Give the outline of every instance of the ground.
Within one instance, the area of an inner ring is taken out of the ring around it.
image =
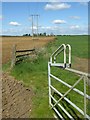
[[[22,49],[26,49],[39,48],[43,46],[49,42],[53,40],[54,40],[55,37],[43,37],[32,39],[32,37],[2,37],[2,63],[7,63],[8,60],[9,62],[12,56],[12,51],[13,45],[17,44],[15,45],[17,45],[16,49],[18,50]],[[89,60],[84,58],[75,57],[75,61],[73,66],[72,67],[79,70],[84,72],[88,72],[89,71],[88,68],[89,70],[88,63],[89,65]]]
[[[7,63],[8,60],[9,62],[10,58],[11,60],[12,54],[13,45],[16,45],[16,49],[18,50],[22,49],[20,50],[25,49],[39,48],[51,41],[54,40],[54,37],[44,37],[36,38],[32,39],[32,37],[2,37],[2,63]]]
[[[5,118],[28,118],[30,117],[30,113],[32,109],[32,99],[33,93],[31,89],[30,88],[26,88],[23,84],[22,82],[18,82],[17,80],[12,77],[7,74],[9,73],[3,73],[2,76],[3,74],[2,79],[2,117]]]
[[[29,118],[30,116],[30,114],[32,110],[32,96],[34,95],[31,89],[26,87],[25,87],[23,83],[19,82],[11,76],[10,77],[9,73],[3,73],[2,76],[2,111],[3,109],[2,113],[2,117],[5,118]],[[16,48],[17,50],[24,49],[29,49],[36,48],[36,49],[40,48],[44,45],[53,40],[55,39],[52,37],[42,37],[38,39],[33,39],[30,37],[2,37],[2,62],[3,64],[8,62],[8,60],[9,62],[12,56],[12,51],[13,45],[17,44]]]
[[[77,70],[82,71],[88,73],[90,71],[89,64],[90,63],[90,59],[83,58],[75,57],[75,61],[72,67]]]
[[[24,118],[28,118],[30,117],[30,113],[32,110],[32,96],[34,95],[31,89],[30,88],[26,88],[23,84],[24,83],[19,82],[8,74],[9,73],[3,73],[2,80],[2,97],[3,113],[3,118],[9,117],[12,118],[17,118],[15,117]],[[33,39],[30,37],[3,37],[2,40],[2,60],[3,64],[8,62],[11,58],[12,54],[12,49],[13,45],[17,44],[17,49],[25,49],[40,48],[47,43],[55,39],[52,37],[48,37],[44,38],[42,37],[38,39]],[[75,57],[74,62],[75,63],[71,66],[74,68],[81,71],[88,72],[88,59],[84,58]]]

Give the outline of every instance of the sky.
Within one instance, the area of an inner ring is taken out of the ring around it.
[[[45,32],[48,34],[52,34],[52,33],[56,35],[58,34],[61,35],[75,35],[88,34],[88,3],[86,2],[59,2],[58,1],[56,2],[2,2],[2,14],[0,11],[0,20],[2,23],[2,29],[0,29],[0,35],[15,35],[31,34],[32,36],[32,20],[31,15],[39,15],[38,20],[38,31],[39,33],[43,33]],[[37,26],[37,17],[34,17],[33,20],[33,26],[34,32],[36,32]]]

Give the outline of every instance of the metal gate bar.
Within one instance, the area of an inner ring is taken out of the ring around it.
[[[64,97],[64,101],[65,100],[70,104],[78,111],[83,115],[84,115],[84,113],[81,109],[68,99],[69,98]],[[64,95],[52,86],[49,87],[52,89],[61,96],[62,96]],[[90,118],[89,117],[86,113],[86,118]]]
[[[72,87],[72,86],[65,82],[55,76],[51,74],[49,76],[60,82],[70,88]],[[73,90],[79,94],[83,96],[84,96],[84,93],[81,91],[75,88]],[[86,94],[86,98],[90,100],[90,96]]]
[[[63,99],[73,106],[76,110],[84,116],[84,118],[90,119],[90,117],[88,114],[87,116],[86,109],[86,101],[87,99],[90,100],[90,96],[86,94],[86,82],[88,79],[89,76],[90,78],[90,74],[86,73],[76,70],[69,68],[67,67],[71,67],[71,47],[68,43],[67,45],[63,44],[51,55],[50,60],[50,62],[48,62],[48,76],[49,92],[49,104],[50,104],[52,109],[54,109],[56,113],[57,113],[59,117],[64,119],[58,110],[55,106],[58,105],[65,114],[70,118],[74,119],[66,109],[65,111],[65,109],[60,103],[61,100]],[[73,84],[75,85],[71,85],[65,82],[59,78],[55,76],[52,74],[51,73],[51,67],[54,67],[52,66],[57,67],[64,68],[64,69],[74,73],[80,75],[80,78]],[[70,91],[73,91],[79,94],[84,97],[84,111],[82,110],[77,106],[76,105],[76,104],[70,101],[66,96]],[[51,78],[53,78],[57,81],[63,84],[69,88],[71,88],[65,93],[64,94],[64,95],[54,87],[53,87],[51,82]],[[64,55],[64,63],[56,63],[56,58],[62,51]],[[84,82],[84,92],[81,91],[75,88],[75,87],[82,79]],[[57,94],[61,96],[61,98],[57,100],[56,100],[52,94],[52,90],[56,92]],[[68,52],[68,57],[69,59],[67,64],[66,62],[66,53],[67,55],[66,51],[68,47],[69,54]],[[52,103],[52,99],[55,103],[53,105]]]
[[[73,119],[73,118],[62,106],[58,103],[57,103],[60,108],[64,111],[69,118]],[[51,95],[51,98],[56,102],[58,101]],[[52,108],[55,108],[53,106],[52,104]]]
[[[63,96],[53,105],[54,108],[57,104],[58,103],[71,91],[72,90],[73,90],[74,87],[82,80],[83,76],[76,82],[75,83]]]

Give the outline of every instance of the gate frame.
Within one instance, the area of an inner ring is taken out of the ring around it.
[[[59,102],[63,99],[69,103],[80,113],[84,116],[84,118],[90,119],[90,117],[88,114],[87,116],[86,109],[86,99],[90,100],[90,96],[86,94],[86,82],[88,79],[89,76],[90,78],[90,74],[83,72],[73,69],[69,68],[70,66],[71,68],[71,47],[68,43],[67,45],[63,44],[51,55],[50,60],[48,63],[48,77],[49,93],[49,103],[52,109],[54,109],[54,110],[58,115],[59,117],[63,119],[62,115],[59,112],[55,107],[57,104],[69,118],[74,119],[64,108],[64,107],[59,104]],[[63,68],[63,69],[77,74],[81,76],[80,77],[72,86],[62,80],[58,78],[52,74],[51,73],[51,67],[54,67],[52,66],[57,67]],[[75,103],[71,102],[67,97],[66,99],[66,95],[72,90],[76,92],[82,96],[84,97],[84,111],[80,109],[80,108],[75,105]],[[69,88],[70,88],[64,95],[54,87],[52,86],[51,81],[51,77],[63,84]],[[56,63],[56,57],[63,51],[64,53],[64,63]],[[84,92],[81,91],[75,88],[75,86],[82,80],[84,80]],[[57,101],[52,95],[51,90],[53,90],[61,96],[61,98]],[[69,59],[67,64],[66,62],[66,51],[67,47],[69,50],[69,55],[68,53]],[[53,105],[51,100],[52,98],[55,102],[55,104]]]

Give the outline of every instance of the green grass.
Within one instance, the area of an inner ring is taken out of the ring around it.
[[[52,66],[51,72],[52,74],[61,79],[65,82],[69,84],[69,85],[73,85],[80,77],[81,76],[78,76],[71,72],[67,71],[64,70],[59,68],[53,67]],[[72,91],[67,95],[67,99],[68,98],[74,103],[81,109],[83,110],[84,106],[83,107],[84,103],[84,99],[83,101],[84,97],[81,96],[77,93],[73,91]],[[59,91],[63,94],[69,90],[70,89],[61,83],[52,78],[51,79],[52,85]],[[84,84],[83,78],[75,87],[76,88],[83,92]],[[87,94],[88,92],[88,84],[87,86]],[[79,113],[75,110],[75,111],[77,114]],[[83,117],[81,115],[78,116]],[[71,107],[70,104],[69,106]],[[57,99],[57,96],[56,97]],[[69,111],[70,113],[70,110]],[[90,112],[89,113],[90,115]]]
[[[72,47],[72,57],[76,56],[79,57],[84,58],[88,58],[88,37],[86,36],[58,36],[55,41],[51,42],[48,44],[42,49],[41,49],[39,53],[37,53],[37,57],[34,59],[28,59],[15,66],[11,72],[11,76],[12,75],[18,80],[22,80],[26,86],[31,87],[34,93],[33,100],[33,105],[32,112],[30,116],[30,117],[39,118],[46,118],[53,117],[53,112],[50,110],[48,100],[48,81],[47,66],[49,59],[50,55],[63,43],[67,44],[67,43],[71,45]],[[63,80],[69,82],[67,83],[71,84],[71,85],[75,83],[75,81],[79,78],[76,75],[66,71],[60,69],[52,68],[52,72],[58,77],[62,78]],[[83,109],[83,98],[81,97],[82,98],[78,97],[77,99],[77,94],[76,94],[73,92],[71,92],[68,97],[75,103],[81,108]],[[60,89],[62,93],[66,93],[64,92],[67,90],[69,89],[61,84],[54,82],[52,82],[59,91]],[[75,87],[80,88],[78,89],[83,90],[83,84],[81,81],[80,84]],[[4,65],[4,71],[8,66],[9,65]],[[78,114],[77,111],[76,113]],[[74,62],[73,60],[72,62]],[[51,80],[53,81],[53,79]]]
[[[48,49],[50,52],[54,52],[52,51],[56,49],[62,44],[70,44],[72,48],[72,56],[75,56],[83,58],[90,58],[89,54],[88,51],[89,53],[88,48],[88,36],[59,36],[55,39],[57,40],[48,44]]]
[[[25,61],[20,64],[16,65],[12,71],[11,75],[12,73],[13,77],[14,75],[16,79],[21,80],[23,81],[25,85],[31,88],[32,88],[33,92],[34,92],[33,101],[33,109],[31,114],[30,117],[38,118],[42,117],[41,118],[51,117],[52,119],[53,115],[52,112],[49,107],[48,98],[48,87],[47,72],[47,60],[43,58],[43,57],[40,53],[37,58],[34,60],[33,61],[28,59],[28,60]]]

